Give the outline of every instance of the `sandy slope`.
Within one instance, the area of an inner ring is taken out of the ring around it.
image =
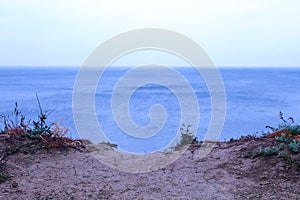
[[[252,159],[243,157],[243,153],[271,141],[265,138],[257,141],[253,140],[244,142],[240,141],[224,143],[218,143],[213,150],[206,157],[199,159],[198,154],[200,144],[194,145],[174,162],[157,170],[141,173],[134,173],[122,172],[101,163],[89,152],[72,149],[48,150],[40,150],[36,152],[21,149],[19,153],[12,154],[6,158],[5,172],[11,175],[11,179],[0,185],[0,199],[300,199],[300,170],[277,157],[263,157]],[[115,150],[107,145],[101,145],[102,155],[116,154]],[[133,163],[141,161],[134,157],[124,157],[122,162]],[[157,153],[153,158],[147,157],[147,160],[156,159],[165,155]],[[2,147],[7,144],[2,140]]]

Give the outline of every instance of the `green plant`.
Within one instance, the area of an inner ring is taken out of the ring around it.
[[[176,148],[178,148],[182,147],[186,145],[191,145],[189,144],[195,143],[197,142],[197,138],[193,133],[192,131],[191,133],[190,127],[193,125],[188,125],[182,124],[181,129],[180,127],[181,139],[179,143],[177,143]]]
[[[39,110],[38,119],[35,121],[33,121],[33,128],[29,130],[30,134],[29,137],[34,138],[39,138],[40,135],[48,135],[52,136],[53,132],[51,129],[51,126],[54,124],[48,125],[46,122],[48,115],[53,111],[49,112],[44,112],[41,106],[41,104],[38,95],[36,95],[36,97],[38,104]]]
[[[1,135],[6,133],[11,135],[14,134],[19,134],[24,133],[29,130],[28,129],[30,122],[30,120],[26,122],[25,117],[18,108],[18,106],[17,102],[15,102],[15,106],[11,116],[9,115],[4,114],[0,115],[1,120],[3,125],[3,129],[0,130]]]
[[[281,150],[284,150],[285,146],[285,143],[283,142],[281,142],[279,146],[280,151]]]
[[[288,145],[289,150],[295,153],[299,153],[300,145],[300,140],[292,140]]]
[[[281,136],[277,136],[274,138],[276,142],[277,141],[282,142],[286,142],[290,139],[284,134],[281,134]]]
[[[117,149],[118,145],[110,142],[108,141],[103,143],[105,143],[105,144],[113,148]]]
[[[254,134],[250,135],[252,134],[247,134],[249,135],[244,135],[240,136],[239,140],[244,140],[257,138],[258,137]]]
[[[254,158],[260,156],[271,156],[280,154],[280,153],[279,149],[273,146],[269,147],[264,147],[266,148],[259,147],[259,149],[253,152],[248,152],[244,154],[245,157],[250,158]]]
[[[44,112],[41,106],[40,101],[38,95],[36,95],[37,103],[38,101],[39,111],[38,118],[36,121],[32,121],[32,124],[30,119],[27,122],[25,117],[19,109],[17,104],[19,103],[15,102],[15,106],[13,111],[11,115],[2,114],[0,116],[3,127],[0,131],[1,134],[18,135],[25,135],[31,138],[35,139],[39,138],[40,135],[48,135],[52,136],[53,133],[55,133],[52,129],[53,123],[49,125],[45,122],[50,112]]]
[[[258,154],[264,154],[262,155],[267,156],[278,155],[279,151],[276,147],[272,146],[270,147],[266,147],[262,149],[261,147],[258,151]]]
[[[277,134],[286,133],[286,135],[299,136],[300,134],[300,125],[295,124],[294,119],[291,117],[290,117],[287,119],[285,119],[283,114],[280,110],[279,114],[279,118],[281,121],[277,128],[271,126],[267,126],[265,127],[271,130],[271,131],[275,133],[275,137],[277,131]]]
[[[54,122],[48,125],[47,120],[48,116],[53,110],[49,112],[43,110],[38,96],[36,93],[36,97],[38,104],[39,110],[37,120],[33,120],[31,124],[29,119],[29,121],[25,121],[25,116],[19,111],[17,102],[15,103],[15,107],[13,112],[11,116],[9,115],[1,115],[1,121],[0,125],[3,124],[3,129],[1,129],[1,133],[11,135],[18,137],[22,136],[30,139],[35,140],[43,146],[48,147],[60,147],[65,146],[76,147],[82,144],[80,141],[73,140],[66,137],[66,136],[70,129],[65,127],[60,127],[59,122]]]
[[[8,144],[4,146],[1,150],[0,161],[0,183],[3,182],[9,178],[4,172],[4,167],[5,163],[3,159],[12,154],[18,152],[24,152],[28,153],[28,151],[33,152],[40,149],[45,148],[60,148],[69,147],[77,149],[81,149],[85,148],[82,140],[76,140],[66,137],[67,133],[69,132],[69,128],[64,127],[60,127],[59,123],[54,122],[49,125],[46,121],[50,112],[46,112],[42,109],[40,101],[37,94],[36,97],[38,103],[39,111],[38,116],[36,121],[26,120],[24,115],[21,112],[18,107],[18,103],[16,103],[14,108],[12,114],[8,115],[4,114],[0,115],[0,134],[6,134],[5,140]]]
[[[274,138],[274,141],[272,142],[272,146],[268,146],[263,148],[261,147],[257,150],[252,152],[248,152],[244,153],[245,157],[249,157],[253,158],[259,156],[275,156],[277,155],[283,158],[290,163],[297,165],[300,169],[300,165],[299,156],[293,156],[296,154],[300,153],[300,138],[299,140],[300,132],[300,126],[294,123],[294,118],[290,117],[286,120],[283,116],[283,114],[280,110],[279,115],[279,117],[281,121],[277,128],[276,128],[269,126],[265,127],[270,129],[274,132],[266,135],[266,137],[273,138]]]
[[[278,127],[280,129],[285,129],[291,131],[292,135],[296,135],[300,134],[300,126],[294,123],[294,119],[291,117],[290,117],[286,120],[284,119],[283,114],[280,110],[279,115],[279,116],[282,121],[281,125],[280,123]]]

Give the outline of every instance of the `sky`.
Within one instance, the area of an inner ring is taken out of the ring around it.
[[[0,0],[0,65],[5,66],[11,65],[22,66],[80,66],[94,49],[109,38],[123,32],[141,28],[159,28],[168,29],[183,34],[198,43],[207,53],[217,66],[300,66],[300,1],[296,0],[188,0],[181,1],[175,0],[118,0],[42,0]],[[142,63],[144,57],[155,58],[155,62],[175,62],[170,56],[162,53],[147,52],[144,54],[132,55],[122,61],[121,64],[129,65],[137,60]]]

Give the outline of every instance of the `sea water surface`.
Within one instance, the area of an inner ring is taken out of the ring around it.
[[[219,140],[237,138],[242,135],[253,134],[260,135],[262,131],[267,131],[265,125],[276,126],[280,123],[278,116],[279,111],[283,112],[286,117],[294,117],[296,124],[300,119],[300,96],[299,92],[300,78],[300,68],[291,68],[287,67],[277,68],[242,68],[218,68],[222,78],[226,92],[226,117],[223,129]],[[125,67],[107,68],[99,81],[95,94],[95,107],[98,123],[110,142],[118,144],[119,148],[126,151],[139,153],[156,151],[164,147],[174,138],[182,124],[190,124],[189,120],[184,122],[180,121],[180,103],[173,92],[166,87],[155,83],[144,84],[132,92],[134,88],[124,85],[125,90],[132,94],[128,105],[131,118],[138,126],[146,126],[152,122],[149,116],[149,110],[153,104],[159,104],[165,109],[167,116],[165,124],[157,135],[147,138],[135,138],[123,132],[115,121],[112,112],[111,98],[117,82],[132,68]],[[74,138],[85,137],[78,134],[73,118],[72,107],[72,96],[74,84],[79,67],[0,67],[0,113],[10,114],[14,107],[14,103],[18,102],[19,108],[28,119],[37,119],[38,105],[35,95],[38,94],[42,106],[45,111],[51,111],[47,122],[59,121],[62,126],[70,127],[69,136]],[[199,139],[204,139],[211,117],[211,105],[210,92],[202,78],[194,68],[187,67],[173,68],[189,82],[195,93],[200,109],[190,112],[199,112],[199,128],[195,131],[195,123],[190,127],[191,131],[196,132]],[[136,80],[154,73],[159,74],[159,69],[150,68],[132,78],[132,84]],[[184,96],[187,88],[173,81],[177,92]],[[162,78],[167,79],[172,77],[165,77],[162,74]]]

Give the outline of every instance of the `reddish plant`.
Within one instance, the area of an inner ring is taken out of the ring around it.
[[[283,134],[285,134],[287,136],[291,136],[292,134],[292,132],[288,130],[284,129],[285,130],[279,130],[269,134],[266,136],[269,138],[279,137]]]
[[[8,132],[5,132],[9,135],[19,135],[27,132],[26,131],[24,128],[16,127],[17,128],[12,128],[6,131]]]

